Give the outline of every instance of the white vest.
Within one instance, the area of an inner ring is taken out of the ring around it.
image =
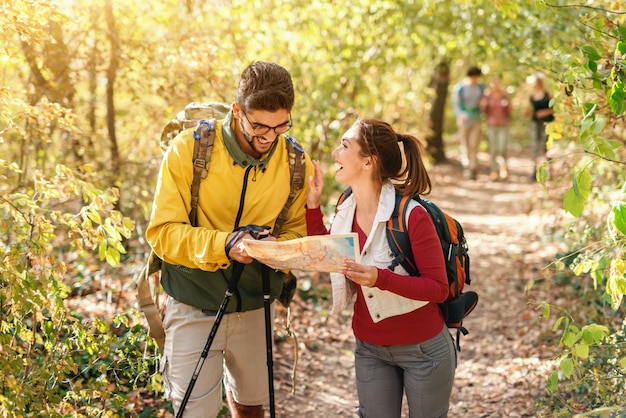
[[[386,238],[386,225],[393,212],[395,201],[395,187],[388,181],[383,185],[373,226],[361,253],[361,263],[385,269],[390,265],[393,255]],[[376,323],[386,318],[411,312],[427,304],[429,302],[410,299],[385,290],[363,286],[362,289],[367,307],[372,319]],[[337,314],[347,307],[356,294],[355,284],[339,273],[330,273],[332,287],[333,301],[333,306],[331,314]],[[339,205],[331,227],[331,234],[347,233],[351,232],[356,206],[353,193]],[[420,204],[411,199],[406,212],[407,223],[409,215],[414,208]],[[402,266],[397,266],[393,272],[404,275],[409,275]]]

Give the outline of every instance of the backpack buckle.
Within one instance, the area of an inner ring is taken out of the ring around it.
[[[194,160],[194,166],[195,168],[204,169],[205,167],[205,160],[199,158]]]

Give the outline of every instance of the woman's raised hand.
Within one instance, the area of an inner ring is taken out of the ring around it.
[[[323,175],[320,164],[318,160],[314,160],[312,161],[314,168],[314,175],[309,177],[308,181],[310,186],[307,198],[307,208],[312,209],[319,207],[321,202],[321,196],[324,184],[323,183]]]

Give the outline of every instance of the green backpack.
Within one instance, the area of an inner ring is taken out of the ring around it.
[[[168,122],[164,128],[160,140],[160,145],[162,152],[166,152],[172,140],[182,131],[195,126],[194,136],[196,140],[194,144],[193,161],[194,173],[190,192],[192,197],[189,217],[191,225],[197,226],[197,211],[200,183],[208,174],[212,149],[215,137],[216,120],[222,119],[227,115],[231,108],[229,104],[218,102],[199,103],[191,102],[177,114],[175,119]],[[138,300],[140,309],[144,314],[148,323],[150,336],[156,340],[161,352],[163,352],[165,335],[162,322],[166,298],[160,283],[160,275],[162,267],[162,261],[152,250],[145,265],[136,279]],[[305,170],[305,156],[303,148],[292,138],[288,136],[287,146],[289,155],[290,171],[290,194],[275,223],[272,235],[277,237],[280,233],[296,194],[304,186]],[[288,307],[294,295],[297,285],[295,276],[291,272],[285,275],[282,292],[278,299],[284,307]]]

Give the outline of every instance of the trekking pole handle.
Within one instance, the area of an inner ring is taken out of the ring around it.
[[[262,239],[269,236],[270,227],[266,226],[252,225],[247,225],[235,229],[233,232],[238,232],[226,243],[225,250],[226,254],[230,259],[229,255],[230,251],[235,244],[240,240],[242,236],[248,233],[256,240]]]

